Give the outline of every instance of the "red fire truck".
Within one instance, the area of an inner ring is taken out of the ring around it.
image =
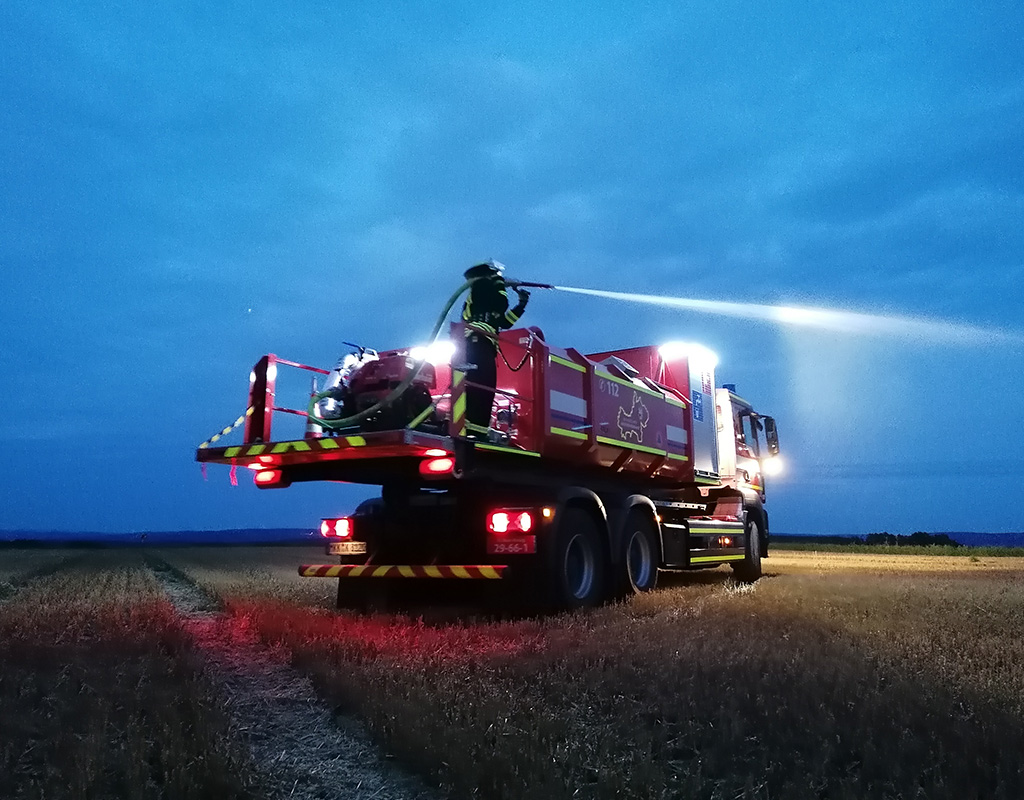
[[[468,435],[466,420],[467,367],[454,344],[464,340],[463,324],[452,324],[449,339],[427,347],[353,353],[332,372],[267,355],[252,369],[243,444],[225,447],[206,442],[197,452],[197,461],[250,467],[259,488],[283,488],[302,481],[340,481],[381,486],[380,497],[362,503],[350,516],[323,519],[320,529],[334,563],[301,565],[302,576],[337,578],[339,605],[349,605],[382,586],[411,581],[467,580],[494,581],[554,608],[580,608],[655,588],[659,570],[686,570],[730,565],[739,581],[756,581],[769,544],[764,471],[779,453],[775,420],[760,414],[730,386],[715,389],[716,355],[698,345],[676,343],[589,354],[549,344],[538,327],[514,329],[500,333],[497,388],[489,433]],[[315,386],[307,411],[275,406],[280,366],[310,371],[327,379],[327,390]],[[275,412],[306,416],[302,438],[272,436]]]

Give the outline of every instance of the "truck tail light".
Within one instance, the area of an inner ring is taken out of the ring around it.
[[[450,474],[453,472],[455,463],[453,457],[444,457],[431,458],[420,462],[419,468],[420,474],[426,477],[436,477]]]
[[[502,534],[523,534],[528,533],[534,528],[534,520],[533,515],[530,511],[518,510],[496,510],[489,513],[487,519],[487,528],[491,533]]]
[[[322,536],[329,538],[335,538],[348,539],[352,537],[353,533],[353,527],[351,518],[339,518],[335,519],[324,519],[321,524],[320,531]]]
[[[255,473],[254,480],[257,485],[264,486],[270,486],[281,482],[281,470],[261,469]]]

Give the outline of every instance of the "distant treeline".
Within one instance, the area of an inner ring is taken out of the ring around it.
[[[923,531],[918,531],[908,535],[892,534],[887,532],[871,533],[861,536],[796,535],[778,534],[772,535],[772,541],[783,543],[831,544],[848,545],[922,546],[934,545],[952,547],[962,547],[961,543],[951,538],[948,534],[942,533],[931,534]]]

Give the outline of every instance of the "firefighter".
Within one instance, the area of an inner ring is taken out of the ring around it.
[[[466,281],[472,281],[469,295],[463,307],[462,317],[466,325],[465,360],[469,366],[466,375],[469,384],[466,390],[466,421],[470,435],[487,436],[497,379],[498,331],[512,327],[524,313],[530,294],[522,287],[514,287],[518,295],[518,304],[509,310],[507,291],[508,286],[502,277],[503,266],[494,260],[473,266],[464,273]]]

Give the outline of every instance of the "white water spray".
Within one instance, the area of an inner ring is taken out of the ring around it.
[[[932,343],[946,343],[976,345],[990,345],[1004,343],[1024,344],[1024,334],[1016,332],[933,319],[870,314],[822,308],[785,306],[693,299],[556,286],[556,290],[629,302],[684,309],[709,314],[764,321],[782,325],[803,327],[854,334],[896,337]]]

